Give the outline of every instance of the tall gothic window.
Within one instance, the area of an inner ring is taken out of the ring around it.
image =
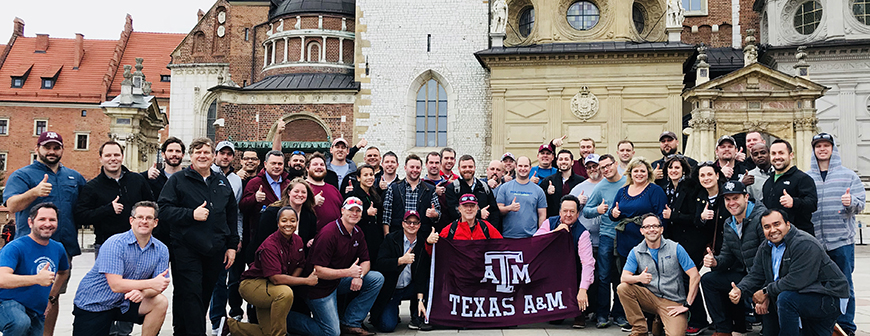
[[[434,79],[429,79],[418,91],[416,102],[416,147],[443,147],[447,145],[447,108],[448,106],[447,95],[444,88],[439,82]]]
[[[217,103],[214,99],[209,106],[207,114],[207,137],[214,141],[215,141],[216,137],[215,127],[214,123],[216,119],[216,115]]]
[[[519,32],[522,37],[528,37],[530,34],[534,26],[534,7],[526,7],[522,12],[519,18]]]
[[[588,30],[594,27],[598,22],[600,18],[599,8],[591,2],[583,0],[574,3],[568,8],[567,15],[567,21],[574,29],[581,30]]]
[[[800,5],[797,10],[794,17],[794,26],[798,33],[805,35],[812,34],[818,26],[822,18],[823,13],[821,4],[815,1],[807,1]]]

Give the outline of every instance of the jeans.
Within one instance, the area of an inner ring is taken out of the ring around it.
[[[210,300],[209,317],[212,325],[212,329],[216,329],[220,322],[221,318],[227,316],[226,306],[228,302],[230,306],[229,316],[240,316],[244,313],[241,307],[242,303],[241,297],[238,292],[241,272],[236,268],[237,264],[245,264],[240,260],[233,264],[229,270],[223,270],[219,276]]]
[[[826,252],[832,260],[840,269],[844,274],[849,284],[850,291],[850,295],[845,314],[841,315],[837,320],[837,322],[841,327],[847,331],[856,331],[857,327],[854,322],[855,310],[856,307],[854,289],[852,278],[852,274],[854,270],[855,263],[854,252],[855,249],[854,244],[851,244]]]
[[[133,322],[116,321],[111,326],[109,335],[118,336],[128,336],[132,333],[133,329]],[[102,244],[94,244],[95,254],[95,261],[97,257],[98,259],[100,249]]]
[[[612,317],[624,317],[625,314],[619,300],[618,295],[615,294],[616,288],[619,282],[614,275],[618,273],[621,274],[621,270],[616,269],[614,253],[614,238],[602,235],[599,237],[599,249],[598,259],[596,262],[596,268],[599,272],[598,275],[599,285],[597,305],[598,304],[597,315],[599,319],[606,318],[612,315]],[[610,307],[610,302],[611,292],[614,292],[613,307]]]
[[[361,327],[363,319],[367,316],[384,282],[383,276],[378,271],[370,271],[363,278],[363,283],[357,295],[347,306],[344,317],[340,320],[338,314],[337,295],[351,293],[350,287],[352,278],[342,278],[336,290],[325,297],[316,299],[305,298],[314,318],[292,311],[287,315],[287,325],[291,332],[304,335],[337,336],[341,334],[340,325],[351,327]]]
[[[0,334],[7,336],[42,336],[44,327],[44,315],[28,309],[18,302],[13,300],[0,300]]]
[[[780,335],[808,335],[826,336],[832,334],[834,325],[838,317],[841,315],[840,310],[839,299],[832,296],[814,293],[802,294],[791,291],[784,291],[779,294],[776,302],[779,320]],[[799,320],[804,332],[801,334],[799,324]]]
[[[380,317],[374,324],[378,331],[383,332],[393,332],[398,324],[399,320],[399,307],[402,300],[411,300],[410,311],[411,321],[417,318],[417,312],[418,304],[416,294],[412,285],[408,285],[405,289],[396,289],[390,301],[384,309]]]

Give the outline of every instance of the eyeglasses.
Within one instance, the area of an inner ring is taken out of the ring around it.
[[[305,155],[304,151],[296,150],[292,152],[291,151],[291,155]]]
[[[150,216],[130,216],[135,220],[137,220],[142,221],[142,220],[150,222],[151,221],[153,221],[157,218]]]
[[[419,221],[404,221],[404,223],[411,225],[419,225],[422,223]]]
[[[644,225],[640,227],[643,229],[658,229],[662,227],[661,225]]]
[[[256,157],[242,157],[242,160],[248,160],[246,161],[254,160],[258,160],[258,158]]]
[[[679,159],[683,159],[685,157],[681,154],[671,154],[667,156],[667,159],[675,158]]]
[[[715,165],[715,161],[706,161],[698,165],[700,166],[698,167],[703,166],[713,166]]]

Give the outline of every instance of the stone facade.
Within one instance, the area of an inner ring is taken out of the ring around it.
[[[686,11],[686,18],[683,24],[682,42],[689,44],[698,44],[702,43],[713,48],[723,47],[742,48],[741,35],[748,29],[759,30],[759,13],[753,10],[753,4],[757,1],[753,0],[699,0],[704,10],[696,11]]]
[[[206,120],[209,106],[216,98],[208,89],[220,84],[219,77],[225,76],[229,71],[229,64],[223,63],[221,64],[173,64],[169,66],[172,71],[170,109],[175,113],[169,114],[169,135],[177,137],[186,143],[190,143],[194,138],[205,136],[207,132]]]

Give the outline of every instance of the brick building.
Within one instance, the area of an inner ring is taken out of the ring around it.
[[[235,1],[219,0],[206,12],[202,12],[198,23],[172,53],[172,86],[170,132],[186,142],[196,137],[207,136],[217,140],[231,139],[240,148],[256,148],[265,150],[271,147],[271,140],[278,118],[284,119],[292,131],[284,133],[285,151],[294,149],[321,150],[328,148],[330,140],[339,137],[352,137],[354,133],[354,104],[360,84],[354,80],[355,9],[353,0],[331,1],[292,0],[280,1]]]
[[[123,29],[118,40],[89,40],[79,33],[75,39],[52,38],[47,34],[38,34],[34,37],[26,37],[24,33],[24,20],[14,19],[14,31],[7,44],[0,49],[0,80],[10,85],[0,85],[0,171],[11,172],[32,162],[35,157],[35,142],[39,134],[46,130],[56,131],[65,138],[64,164],[80,172],[88,179],[96,176],[100,169],[97,152],[99,145],[109,139],[112,120],[99,105],[120,95],[123,66],[135,64],[135,57],[145,58],[144,76],[153,83],[152,90],[157,106],[168,106],[170,73],[165,65],[169,63],[169,52],[184,35],[141,32],[133,32],[132,18],[128,15]]]

